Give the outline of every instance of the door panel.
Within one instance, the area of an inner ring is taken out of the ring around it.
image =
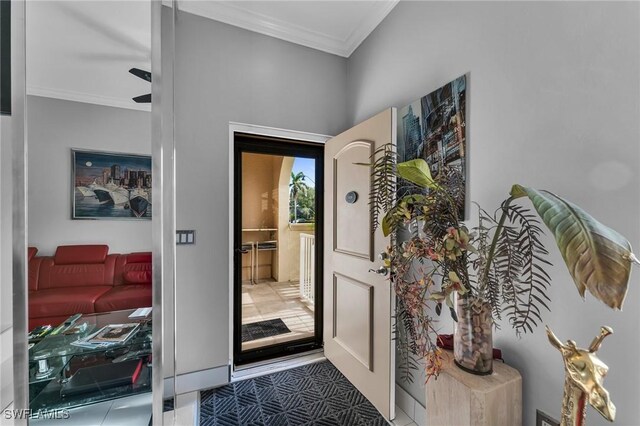
[[[373,151],[374,143],[370,141],[354,141],[343,147],[333,158],[333,189],[334,245],[334,250],[339,252],[373,260],[373,240],[371,232],[371,221],[366,219],[370,217],[369,207],[366,201],[370,188],[370,175],[369,168],[361,166],[354,168],[354,163],[368,163]],[[350,202],[346,201],[347,193],[354,197]]]
[[[388,420],[394,419],[395,359],[395,350],[392,337],[394,298],[388,278],[369,271],[378,269],[382,264],[377,255],[385,250],[388,242],[379,229],[372,233],[372,213],[368,202],[371,185],[371,168],[355,163],[368,163],[374,150],[389,142],[395,143],[396,110],[391,108],[363,122],[330,140],[325,144],[325,187],[333,189],[333,194],[326,198],[325,209],[326,230],[325,234],[324,307],[324,347],[326,356]]]
[[[374,299],[373,286],[336,273],[334,277],[334,315],[333,322],[334,326],[333,337],[334,341],[358,360],[369,370],[373,371],[373,308],[372,304]]]

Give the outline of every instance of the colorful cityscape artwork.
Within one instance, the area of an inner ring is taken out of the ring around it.
[[[72,219],[151,219],[152,201],[152,191],[151,156],[78,150],[72,149],[73,174]]]
[[[462,76],[400,109],[398,115],[397,151],[401,162],[418,158],[422,158],[430,165],[432,176],[437,176],[440,166],[444,165],[459,168],[467,186],[467,150],[466,127],[466,76]],[[465,213],[466,201],[465,195],[465,201],[461,207],[461,213]]]

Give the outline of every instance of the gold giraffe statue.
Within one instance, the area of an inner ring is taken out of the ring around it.
[[[564,360],[565,378],[560,426],[586,426],[586,401],[606,419],[613,422],[615,418],[616,409],[610,398],[609,393],[603,386],[603,380],[608,371],[608,367],[596,355],[605,337],[613,333],[611,327],[602,326],[599,334],[591,343],[588,349],[577,348],[575,340],[568,340],[567,344],[563,344],[547,325],[546,330],[548,338],[552,345],[560,351]]]

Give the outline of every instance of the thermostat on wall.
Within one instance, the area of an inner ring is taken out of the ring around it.
[[[182,245],[195,244],[195,230],[177,230],[176,233],[176,244],[178,245]]]

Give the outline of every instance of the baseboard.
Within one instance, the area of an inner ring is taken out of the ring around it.
[[[300,354],[293,356],[267,362],[259,363],[244,367],[234,372],[232,377],[230,371],[230,366],[226,365],[200,371],[182,374],[178,374],[175,384],[173,377],[164,378],[164,390],[163,399],[171,398],[177,395],[208,389],[225,385],[232,381],[242,380],[276,372],[320,361],[325,360],[324,353],[320,350],[310,353]]]
[[[177,394],[179,395],[216,387],[228,384],[230,375],[228,364],[210,369],[187,373],[178,375],[174,384],[173,377],[164,378],[164,399],[170,398]]]
[[[396,384],[395,388],[396,396],[396,405],[410,417],[417,425],[421,426],[426,425],[426,410],[423,402],[419,401],[403,389],[403,388]]]

